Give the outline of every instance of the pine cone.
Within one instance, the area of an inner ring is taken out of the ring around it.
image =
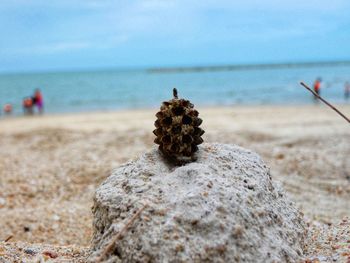
[[[177,91],[174,87],[173,92],[174,98],[169,101],[163,102],[158,113],[156,115],[157,119],[155,122],[156,129],[152,132],[157,136],[154,142],[159,145],[159,149],[164,155],[166,157],[177,164],[182,164],[194,160],[194,154],[198,149],[197,145],[201,144],[204,140],[200,137],[204,134],[204,130],[198,127],[202,124],[202,119],[198,118],[199,112],[193,108],[194,106],[190,101],[182,99],[178,99]]]

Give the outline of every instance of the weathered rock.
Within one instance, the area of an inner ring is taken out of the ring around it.
[[[121,239],[116,242],[114,250],[106,256],[105,260],[109,262],[274,262],[295,262],[301,258],[305,232],[304,223],[300,214],[286,196],[281,188],[272,182],[269,169],[257,154],[237,146],[217,144],[204,144],[198,152],[198,161],[177,167],[165,162],[155,148],[141,157],[120,167],[97,189],[94,201],[93,211],[94,217],[91,261],[101,254],[110,241],[123,227],[138,209],[146,203],[150,204],[132,225]]]

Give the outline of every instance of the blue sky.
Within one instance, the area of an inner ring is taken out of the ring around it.
[[[187,0],[114,1],[106,0],[62,0],[58,1],[38,0],[0,0],[0,71],[27,71],[84,69],[119,67],[177,66],[262,63],[333,60],[350,60],[350,0],[317,1],[313,0],[264,0],[231,0],[200,0],[195,1]]]

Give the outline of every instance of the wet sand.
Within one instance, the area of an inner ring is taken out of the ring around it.
[[[157,109],[100,113],[89,113],[66,115],[53,115],[0,119],[0,241],[13,236],[9,242],[0,242],[0,262],[2,257],[12,261],[17,257],[33,258],[42,256],[45,249],[58,253],[57,261],[67,258],[84,261],[91,235],[91,207],[94,190],[109,174],[112,169],[125,162],[136,157],[153,146],[153,123]],[[335,260],[346,263],[350,258],[350,125],[330,109],[323,105],[297,106],[285,106],[213,108],[198,109],[204,121],[202,125],[206,132],[203,138],[208,142],[217,142],[235,144],[248,148],[259,153],[270,167],[273,178],[281,182],[290,197],[303,212],[310,227],[308,246],[304,249],[308,259]],[[350,105],[338,106],[346,115],[350,115]],[[35,253],[31,254],[24,251],[31,247]],[[39,242],[46,245],[33,245]]]

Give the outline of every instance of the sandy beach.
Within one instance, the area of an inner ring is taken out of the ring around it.
[[[58,255],[57,262],[66,259],[84,262],[92,232],[91,208],[94,189],[119,165],[138,156],[152,147],[154,136],[152,132],[157,109],[127,111],[7,118],[0,119],[0,241],[13,237],[7,242],[0,242],[0,262],[2,257],[10,262],[21,257],[31,259],[48,250]],[[334,112],[325,106],[320,104],[307,106],[265,106],[212,108],[198,109],[203,120],[203,128],[206,132],[203,137],[206,142],[216,142],[234,144],[250,149],[260,154],[269,166],[274,180],[281,183],[289,196],[304,214],[309,226],[309,240],[305,250],[306,259],[315,260],[334,260],[338,262],[350,262],[350,126]],[[350,116],[350,105],[339,105],[339,109]]]

